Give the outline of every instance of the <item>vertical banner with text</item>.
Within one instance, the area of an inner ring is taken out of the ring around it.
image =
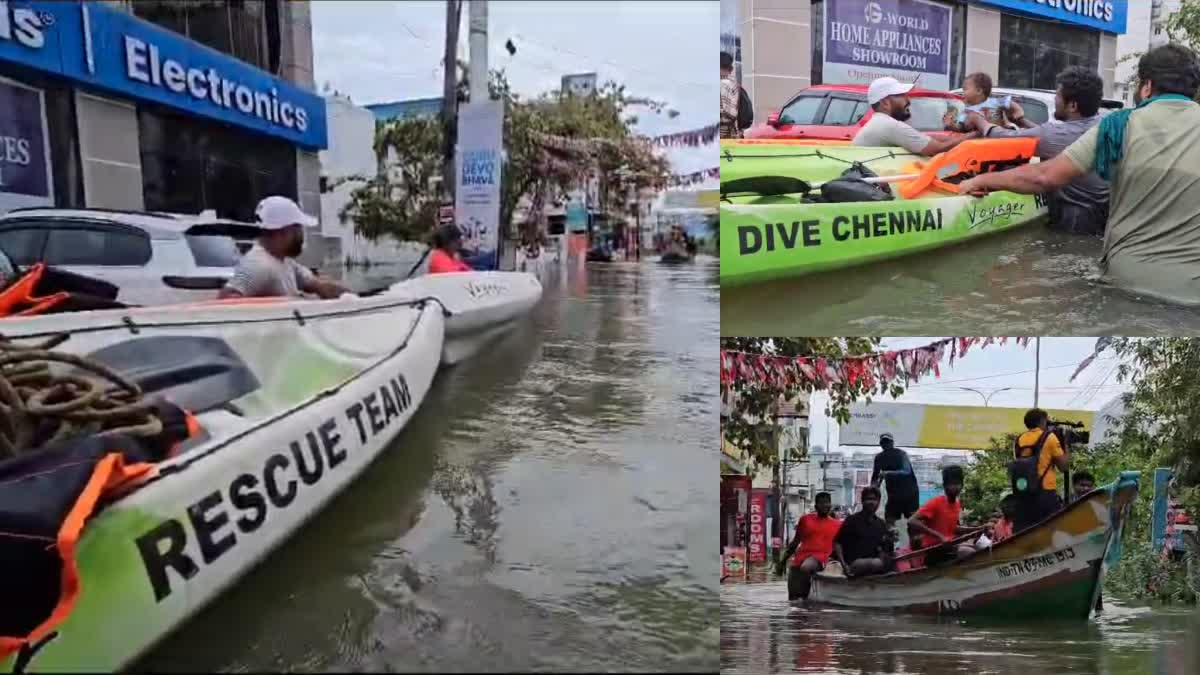
[[[826,84],[868,84],[877,77],[890,76],[904,82],[912,82],[920,77],[919,86],[928,89],[949,90],[950,86],[951,7],[924,0],[830,0],[824,3],[824,37],[822,82]]]
[[[766,500],[768,489],[754,488],[751,492],[749,502],[749,527],[748,562],[754,563],[765,561],[767,556],[766,547]]]
[[[458,118],[457,181],[455,196],[455,216],[464,238],[464,248],[476,255],[490,254],[497,260],[503,149],[503,102],[490,101],[460,105]]]
[[[0,78],[0,213],[23,207],[54,205],[53,189],[43,91]]]

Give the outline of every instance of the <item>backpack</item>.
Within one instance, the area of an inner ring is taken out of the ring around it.
[[[1053,467],[1053,462],[1048,462],[1046,469],[1039,474],[1037,466],[1044,444],[1050,434],[1048,430],[1043,432],[1036,443],[1032,446],[1021,446],[1019,437],[1014,440],[1014,460],[1008,464],[1008,471],[1010,479],[1012,494],[1017,495],[1032,495],[1041,490],[1042,481],[1044,477]],[[1029,449],[1033,451],[1029,457],[1020,457],[1022,449]]]
[[[752,104],[748,95],[744,89],[739,86],[738,108],[737,119],[737,126],[739,130],[744,130],[752,126],[754,114]]]

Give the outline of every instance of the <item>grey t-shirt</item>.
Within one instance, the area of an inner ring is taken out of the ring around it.
[[[1126,128],[1122,158],[1116,168],[1101,264],[1106,278],[1131,291],[1183,304],[1200,304],[1200,201],[1193,197],[1200,192],[1200,107],[1193,101],[1165,100],[1131,111]],[[1092,128],[1063,152],[1082,171],[1094,171],[1099,126]]]
[[[991,138],[1004,137],[1012,138],[1016,137],[1037,138],[1038,142],[1036,153],[1042,160],[1049,160],[1058,155],[1085,133],[1100,122],[1100,115],[1095,115],[1090,117],[1066,121],[1052,119],[1034,128],[1013,130],[993,125],[986,128],[986,136]],[[1073,181],[1067,186],[1058,191],[1055,196],[1066,204],[1086,209],[1106,207],[1110,193],[1110,185],[1093,172],[1089,172]]]
[[[315,274],[290,258],[281,259],[274,256],[256,243],[239,261],[232,278],[225,287],[246,297],[300,297],[302,291],[310,287],[315,280]]]
[[[876,111],[867,122],[858,132],[852,142],[853,145],[871,147],[900,147],[916,154],[920,154],[933,139],[907,124],[896,120],[890,116]]]

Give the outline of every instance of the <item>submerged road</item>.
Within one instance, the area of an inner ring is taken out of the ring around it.
[[[721,589],[721,673],[811,673],[815,674],[918,673],[927,675],[1054,674],[1135,675],[1191,675],[1200,671],[1200,614],[1192,608],[1157,608],[1124,605],[1106,596],[1104,611],[1088,622],[998,623],[822,608],[788,608],[786,582],[772,581],[764,583],[724,584]]]
[[[483,355],[442,373],[411,424],[359,480],[245,578],[136,665],[137,671],[394,670],[717,670],[719,663],[719,562],[712,543],[718,425],[717,354],[720,298],[715,260],[675,268],[652,263],[597,265],[550,280],[534,315]]]

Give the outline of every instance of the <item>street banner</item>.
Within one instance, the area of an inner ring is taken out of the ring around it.
[[[462,231],[464,248],[475,255],[491,254],[497,261],[503,140],[502,135],[504,110],[502,101],[488,101],[464,104],[459,108],[458,125],[459,140],[456,155],[457,181],[455,196],[455,216],[459,227]]]
[[[1028,408],[931,405],[893,402],[853,403],[850,408],[851,420],[839,428],[839,444],[844,445],[878,446],[879,436],[885,432],[893,434],[895,444],[900,447],[979,450],[989,448],[991,438],[1003,439],[1006,434],[1026,431],[1023,419]],[[1086,430],[1091,431],[1095,416],[1095,411],[1047,409],[1051,419],[1066,422],[1082,422]]]
[[[749,502],[749,525],[748,562],[753,563],[765,561],[767,556],[766,547],[766,497],[769,490],[756,488],[751,491]]]
[[[0,213],[23,207],[53,205],[53,188],[43,94],[41,90],[0,78]]]
[[[929,89],[950,90],[949,76],[952,10],[949,6],[924,0],[830,0],[824,3],[824,40],[822,82],[826,84],[868,84],[877,77],[890,76],[904,82],[912,82],[920,76],[919,87]]]

